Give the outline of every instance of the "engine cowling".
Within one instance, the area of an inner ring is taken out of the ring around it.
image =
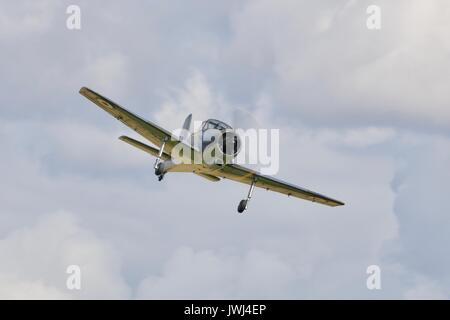
[[[241,142],[239,136],[232,130],[225,130],[225,131],[221,133],[219,140],[219,144],[221,152],[226,156],[235,157],[236,157],[240,150],[241,144]]]
[[[241,148],[241,141],[239,136],[231,129],[218,130],[216,129],[210,129],[203,132],[203,154],[204,160],[208,163],[230,163],[238,154]]]

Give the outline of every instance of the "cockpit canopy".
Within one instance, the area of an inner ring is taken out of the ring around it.
[[[204,121],[202,125],[202,131],[205,131],[211,129],[216,129],[221,131],[224,130],[228,129],[232,129],[232,127],[225,123],[221,121],[214,119],[209,119],[205,121]]]

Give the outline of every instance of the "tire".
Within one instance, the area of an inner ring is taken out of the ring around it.
[[[245,211],[247,204],[247,200],[241,200],[238,206],[237,212],[238,211],[239,213],[243,213]]]
[[[163,164],[161,163],[160,162],[155,170],[155,175],[160,176],[163,174],[161,166]]]

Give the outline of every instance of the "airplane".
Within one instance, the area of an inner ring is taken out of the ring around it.
[[[326,196],[262,174],[232,162],[205,162],[205,161],[186,163],[175,157],[188,157],[192,160],[200,154],[203,149],[213,144],[227,156],[232,158],[236,156],[239,139],[236,135],[230,138],[224,135],[233,128],[224,122],[214,119],[203,121],[200,131],[191,134],[191,141],[184,139],[187,137],[178,137],[159,126],[132,113],[111,100],[86,87],[81,87],[79,93],[124,124],[135,131],[156,146],[156,148],[126,136],[118,137],[122,141],[151,155],[157,157],[154,166],[156,176],[161,181],[167,172],[190,172],[211,181],[216,182],[222,179],[228,179],[249,185],[250,187],[246,198],[240,201],[237,210],[241,214],[247,209],[255,187],[257,187],[333,207],[345,205],[344,203]],[[210,128],[224,134],[219,140],[207,136]],[[183,129],[189,131],[192,117],[191,113],[184,122]],[[195,137],[200,137],[200,146],[196,146],[192,143]],[[180,153],[172,152],[174,148],[178,148],[181,146],[184,151]],[[185,150],[189,151],[185,156]]]

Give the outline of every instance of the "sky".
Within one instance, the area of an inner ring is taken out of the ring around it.
[[[448,299],[450,295],[450,206],[446,199],[450,185],[450,37],[450,2],[443,0],[304,1],[300,0],[192,1],[112,1],[0,0],[0,177],[0,298],[7,299],[168,299]],[[77,93],[85,85],[168,130],[179,128],[190,112],[196,121],[216,117],[232,124],[280,129],[280,168],[276,177],[344,201],[345,207],[332,208],[256,189],[246,214],[236,213],[237,204],[247,194],[248,186],[225,181],[214,183],[190,174],[169,174],[159,183],[153,173],[154,158],[116,139],[123,134],[144,140]],[[81,8],[81,30],[68,30],[66,7],[76,4]],[[368,5],[375,4],[381,9],[381,30],[371,30],[366,27]],[[66,285],[68,265],[81,267],[81,290],[70,290]],[[381,289],[367,289],[367,268],[373,264],[380,267]]]

